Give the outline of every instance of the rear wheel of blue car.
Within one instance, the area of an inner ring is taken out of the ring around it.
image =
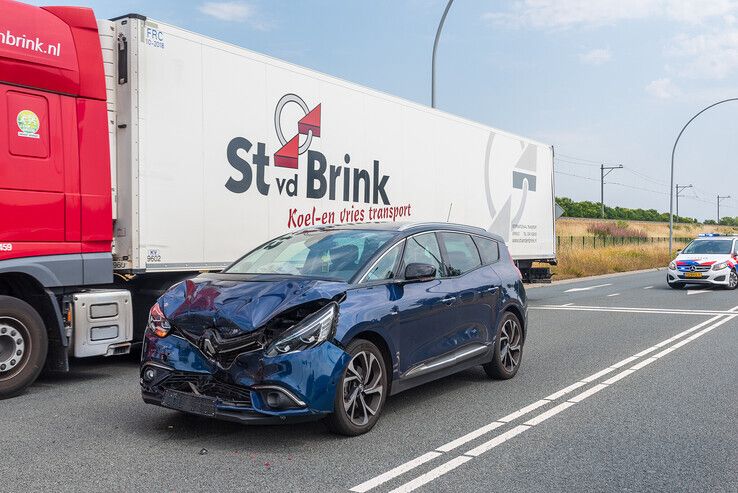
[[[498,379],[511,379],[517,372],[522,360],[522,354],[524,338],[520,321],[516,315],[510,312],[506,312],[501,319],[495,345],[492,362],[483,365],[484,370],[491,378]]]
[[[326,423],[329,429],[336,433],[349,436],[355,436],[368,432],[376,423],[386,400],[387,388],[387,378],[385,361],[381,351],[370,341],[359,339],[353,341],[347,346],[346,351],[352,358],[343,373],[341,381],[337,387],[334,403],[334,412],[326,418]]]

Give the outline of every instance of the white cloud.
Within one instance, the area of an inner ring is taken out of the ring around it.
[[[588,51],[584,53],[579,54],[579,58],[581,62],[586,64],[593,65],[601,65],[611,60],[611,51],[608,49],[603,49],[593,49]]]
[[[710,32],[696,35],[681,35],[676,38],[666,54],[685,60],[678,70],[681,77],[700,79],[723,79],[735,72],[738,68],[738,31],[729,24],[723,29],[714,30]]]
[[[738,0],[712,0],[708,2],[701,0],[518,0],[513,3],[511,8],[505,11],[484,12],[483,19],[496,24],[515,27],[530,27],[538,29],[563,29],[573,27],[595,27],[614,24],[620,21],[648,19],[657,17],[689,23],[700,23],[710,18],[727,16],[738,12]]]
[[[257,18],[257,12],[254,6],[244,1],[214,1],[202,3],[197,9],[204,14],[223,21],[247,23],[257,29],[267,29],[267,24]]]
[[[659,99],[670,99],[678,96],[681,94],[681,90],[672,82],[670,78],[662,78],[650,82],[645,88],[647,93]]]

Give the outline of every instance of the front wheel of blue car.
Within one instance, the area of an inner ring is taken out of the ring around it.
[[[501,319],[497,337],[495,343],[493,358],[491,362],[483,365],[484,370],[491,378],[498,379],[511,379],[517,372],[522,360],[522,354],[524,338],[521,323],[517,316],[510,312],[506,312]]]
[[[334,412],[326,418],[326,423],[329,429],[335,433],[350,436],[355,436],[368,432],[376,423],[386,400],[387,388],[387,380],[386,367],[382,353],[372,342],[366,340],[358,339],[351,342],[345,350],[352,357],[342,376],[341,381],[337,387],[334,403]]]

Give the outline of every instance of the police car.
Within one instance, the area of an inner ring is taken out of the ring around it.
[[[668,266],[667,282],[670,287],[676,289],[681,289],[688,284],[697,284],[722,286],[728,289],[736,289],[738,285],[738,274],[736,270],[738,266],[738,236],[726,236],[715,233],[709,233],[700,235],[686,246]]]

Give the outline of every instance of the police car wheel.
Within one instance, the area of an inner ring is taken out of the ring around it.
[[[731,270],[729,275],[728,282],[726,288],[730,290],[735,290],[738,286],[738,274],[735,270]]]

